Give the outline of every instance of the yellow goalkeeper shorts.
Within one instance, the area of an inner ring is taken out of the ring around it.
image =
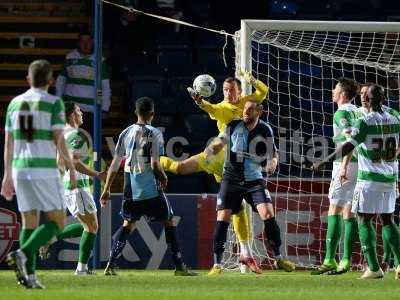
[[[202,171],[214,175],[215,179],[218,183],[221,182],[224,162],[225,156],[225,148],[218,153],[219,154],[213,155],[209,155],[206,159],[206,155],[205,152],[200,153],[194,156],[197,158],[198,166],[197,172],[201,172]]]

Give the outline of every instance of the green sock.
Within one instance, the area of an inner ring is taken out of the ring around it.
[[[343,255],[342,260],[347,260],[351,263],[352,252],[355,239],[357,235],[357,227],[358,227],[356,218],[352,218],[348,219],[344,219],[344,251]]]
[[[382,229],[382,237],[384,244],[387,243],[390,247],[391,252],[393,252],[394,256],[395,265],[396,267],[399,265],[400,261],[400,235],[399,231],[397,227],[394,223],[391,223],[391,224],[383,226]],[[390,256],[390,252],[389,250],[389,254]]]
[[[93,248],[96,237],[96,234],[85,231],[83,231],[80,242],[79,253],[79,260],[77,260],[81,263],[87,264],[92,250]]]
[[[54,222],[50,222],[41,225],[35,229],[26,242],[22,245],[21,250],[26,254],[28,261],[34,262],[36,255],[40,247],[44,245],[49,242],[51,238],[55,236],[59,231],[58,225]],[[34,268],[34,265],[31,265],[30,268]]]
[[[371,220],[369,220],[369,221],[365,223],[359,224],[359,236],[362,248],[364,255],[367,259],[370,270],[375,272],[379,270],[380,267],[378,262],[376,250],[376,235],[375,230],[372,224]]]
[[[326,249],[325,258],[323,264],[327,265],[332,263],[335,259],[336,254],[338,245],[340,240],[341,232],[341,218],[343,218],[339,215],[329,215],[328,218],[328,225],[326,239]]]
[[[19,239],[20,249],[22,246],[29,238],[34,231],[34,229],[21,229]],[[30,256],[26,263],[27,271],[28,275],[34,274],[36,266],[36,255],[32,256]]]
[[[81,237],[84,229],[82,225],[79,223],[73,223],[75,224],[70,224],[66,226],[65,227],[56,237],[57,237],[57,240],[63,240],[68,238],[72,238]]]

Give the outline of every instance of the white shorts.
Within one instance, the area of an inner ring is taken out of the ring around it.
[[[342,184],[340,181],[339,175],[341,163],[335,162],[333,165],[332,174],[332,178],[329,190],[328,199],[329,197],[330,204],[334,204],[340,207],[344,207],[347,204],[351,204],[352,202],[354,190],[356,185],[357,177],[357,173],[358,167],[357,163],[349,163],[347,172],[348,180]]]
[[[64,190],[60,178],[47,178],[45,179],[13,179],[13,181],[16,193],[18,208],[20,212],[25,212],[33,210],[42,211],[46,212],[56,210],[65,210],[65,201]]]
[[[92,196],[90,192],[84,189],[77,189],[73,191],[66,191],[66,205],[68,209],[72,216],[77,217],[78,214],[82,215],[96,213],[97,211],[96,205]]]
[[[357,185],[355,189],[352,204],[352,213],[367,213],[372,214],[393,213],[395,209],[396,197],[396,191],[395,189],[387,191],[379,191],[373,190],[363,187]]]

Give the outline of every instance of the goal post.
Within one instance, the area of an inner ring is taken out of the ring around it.
[[[273,129],[280,154],[279,170],[269,181],[269,189],[276,206],[277,220],[281,226],[282,242],[282,252],[300,266],[311,267],[320,264],[324,254],[326,226],[326,216],[329,205],[327,194],[331,175],[329,167],[317,177],[305,167],[317,158],[333,151],[332,134],[332,117],[336,108],[332,100],[332,89],[340,77],[351,77],[361,84],[372,82],[382,85],[386,91],[387,105],[399,111],[400,100],[400,22],[304,21],[278,20],[241,20],[241,30],[235,34],[236,71],[241,69],[250,71],[269,86],[269,93],[266,108],[268,112],[267,120]],[[252,230],[252,249],[258,261],[266,267],[273,267],[262,234],[262,225],[249,210]],[[232,230],[230,228],[225,259],[225,268],[234,269],[238,266],[238,244]],[[358,242],[353,251],[353,265],[360,265],[360,246]],[[243,93],[251,94],[251,87],[247,82],[242,82]],[[378,240],[378,254],[382,253],[382,242]],[[358,97],[356,105],[360,105]]]

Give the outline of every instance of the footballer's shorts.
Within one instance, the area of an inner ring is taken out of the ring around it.
[[[356,185],[358,165],[353,162],[349,163],[347,172],[348,180],[342,184],[339,177],[341,162],[334,162],[332,172],[332,178],[329,191],[328,197],[331,205],[332,204],[342,207],[346,206],[348,204],[350,205],[352,202],[354,191]]]
[[[90,191],[86,189],[81,188],[71,191],[67,190],[65,194],[66,200],[66,204],[67,208],[72,216],[77,217],[79,213],[79,215],[93,214],[97,212],[97,210],[95,202]]]
[[[206,173],[214,175],[216,181],[219,183],[221,182],[224,162],[225,158],[225,148],[215,155],[208,155],[206,159],[206,157],[205,151],[193,156],[197,158],[198,166],[197,172],[206,172]]]
[[[381,191],[373,190],[369,188],[360,185],[356,185],[356,186],[352,203],[352,212],[355,213],[381,214],[389,214],[393,213],[395,209],[396,199],[396,191],[394,187],[392,190]]]
[[[143,216],[149,221],[170,221],[173,216],[173,211],[171,206],[167,198],[163,192],[160,192],[159,196],[150,199],[142,200],[138,200],[124,199],[122,205],[120,214],[124,220],[132,222],[133,221],[137,221]]]
[[[270,195],[267,189],[265,180],[262,179],[253,181],[239,183],[230,181],[224,178],[222,179],[220,189],[217,198],[217,210],[221,210],[228,209],[232,211],[232,214],[237,214],[242,208],[242,200],[244,199],[252,208],[254,212],[257,212],[257,205],[263,203],[272,203]]]
[[[13,181],[16,193],[18,208],[20,212],[25,212],[34,210],[46,212],[56,210],[65,210],[65,199],[63,186],[60,178],[48,178],[44,179],[13,179]]]

